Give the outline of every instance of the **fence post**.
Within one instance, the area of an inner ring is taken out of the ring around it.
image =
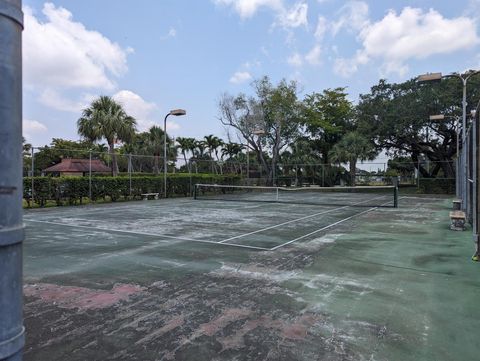
[[[89,154],[89,197],[91,203],[92,201],[92,152],[90,149]]]
[[[32,145],[31,152],[31,190],[31,194],[32,208],[34,204],[34,148]]]
[[[132,192],[132,160],[131,156],[132,158],[131,152],[128,156],[128,165],[129,183],[129,194],[131,198]]]
[[[420,160],[417,160],[417,187],[419,190],[420,186],[420,174],[421,176],[420,167]]]
[[[323,164],[321,165],[322,169],[322,187],[326,186],[325,185],[325,179],[324,181],[325,175],[325,164]]]

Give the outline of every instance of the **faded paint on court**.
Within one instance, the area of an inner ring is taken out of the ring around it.
[[[476,335],[480,324],[478,265],[469,260],[473,248],[470,232],[453,232],[448,229],[448,199],[410,197],[401,199],[401,208],[373,209],[319,233],[315,231],[364,211],[359,209],[231,202],[204,202],[181,199],[126,203],[100,206],[59,208],[26,212],[27,238],[25,242],[25,322],[27,329],[25,360],[375,360],[473,360],[478,356]],[[253,247],[272,249],[309,233],[314,234],[272,251],[263,251]]]

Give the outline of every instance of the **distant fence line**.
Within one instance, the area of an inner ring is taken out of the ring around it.
[[[413,186],[427,190],[436,182],[441,185],[440,189],[450,193],[451,184],[455,184],[455,177],[446,177],[440,173],[437,177],[423,177],[417,169],[421,166],[428,170],[443,162],[434,162],[426,160],[415,162],[391,162],[390,166],[395,165],[395,171],[390,167],[388,162],[358,162],[357,166],[356,183],[362,185],[383,185],[391,183],[391,177],[396,177],[399,181],[400,185]],[[237,175],[243,184],[258,185],[265,185],[269,170],[259,164],[254,157],[241,161],[237,159],[207,159],[208,155],[204,154],[204,158],[176,156],[167,158],[167,175],[180,174],[190,174],[191,183],[197,174],[226,175]],[[24,165],[23,177],[30,177],[29,197],[35,200],[35,178],[48,175],[44,170],[53,165],[50,158],[54,158],[57,163],[63,159],[76,158],[87,160],[87,165],[82,171],[72,172],[66,171],[64,175],[75,175],[88,177],[90,199],[94,187],[95,175],[101,175],[92,169],[92,161],[100,159],[111,171],[112,165],[111,153],[92,150],[66,149],[60,149],[48,147],[33,147],[29,154],[23,156],[32,158]],[[324,186],[343,185],[350,182],[347,165],[300,162],[290,163],[278,162],[274,174],[273,184],[280,186],[308,186],[313,185]],[[163,175],[164,158],[160,155],[115,153],[119,175],[128,177],[132,185],[132,176]],[[51,151],[54,155],[46,153],[46,159],[41,159],[39,150]],[[59,172],[50,175],[63,175]],[[132,193],[131,185],[128,193]]]

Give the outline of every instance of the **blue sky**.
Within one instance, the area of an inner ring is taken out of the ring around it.
[[[169,135],[199,137],[213,133],[225,139],[225,131],[218,119],[217,102],[222,93],[251,93],[251,81],[267,74],[275,83],[283,78],[298,81],[302,96],[311,92],[336,87],[347,87],[352,101],[357,102],[359,94],[366,92],[382,77],[394,82],[400,82],[426,72],[441,71],[445,73],[480,68],[480,0],[352,1],[322,0],[136,0],[67,0],[47,2],[34,0],[24,0],[25,23],[24,40],[24,133],[28,141],[37,146],[48,144],[53,136],[77,140],[76,121],[84,108],[96,97],[104,94],[114,96],[138,121],[139,129],[143,130],[154,124],[163,125],[163,117],[172,108],[185,108],[188,116],[172,119],[168,126]]]

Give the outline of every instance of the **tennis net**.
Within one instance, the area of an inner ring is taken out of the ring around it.
[[[203,200],[213,200],[236,201],[292,203],[296,204],[319,205],[332,205],[356,207],[398,207],[398,187],[394,186],[367,186],[345,187],[274,187],[252,186],[218,185],[216,184],[195,184],[194,199]]]

